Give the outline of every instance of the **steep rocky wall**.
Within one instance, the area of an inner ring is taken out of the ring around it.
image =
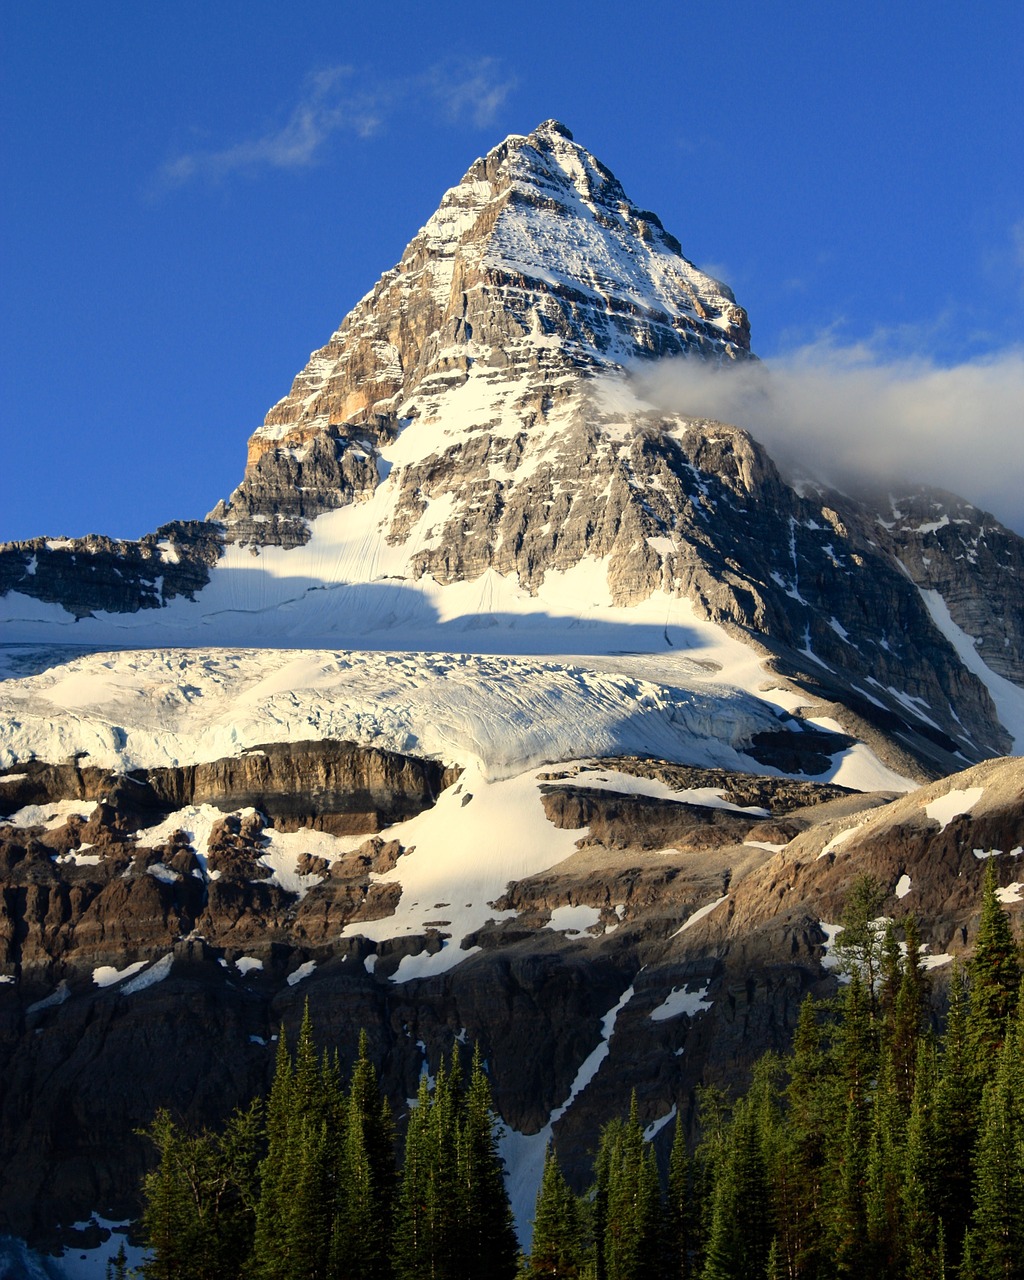
[[[0,1142],[9,1156],[0,1172],[1,1227],[40,1239],[54,1226],[100,1210],[114,1217],[135,1213],[137,1178],[149,1155],[135,1133],[162,1104],[191,1123],[216,1123],[231,1105],[268,1086],[280,1023],[293,1035],[307,997],[320,1037],[351,1062],[361,1027],[400,1115],[426,1061],[431,1069],[462,1042],[479,1040],[491,1066],[499,1111],[516,1130],[536,1133],[567,1100],[582,1062],[611,1035],[602,1067],[553,1128],[560,1156],[580,1184],[600,1125],[636,1092],[644,1124],[663,1118],[673,1106],[690,1118],[699,1082],[743,1084],[751,1059],[767,1047],[785,1048],[804,994],[832,991],[821,922],[836,921],[852,878],[868,871],[887,889],[886,914],[915,910],[931,954],[965,955],[973,943],[985,862],[974,850],[992,853],[1008,907],[1019,923],[1024,772],[1019,761],[994,761],[901,798],[857,795],[838,788],[632,759],[605,762],[607,767],[682,789],[709,787],[733,804],[759,806],[768,816],[713,810],[705,823],[680,804],[678,840],[669,837],[664,801],[648,807],[635,795],[582,787],[570,769],[551,771],[546,800],[559,822],[585,821],[576,853],[548,871],[510,884],[494,911],[510,911],[462,942],[466,957],[446,973],[409,982],[391,982],[402,956],[442,945],[432,931],[383,943],[338,936],[345,923],[390,913],[396,904],[375,876],[402,863],[403,848],[382,836],[367,838],[329,866],[313,855],[300,865],[310,887],[301,899],[281,888],[261,862],[263,819],[254,813],[226,814],[211,833],[203,862],[181,833],[150,849],[132,835],[139,815],[121,807],[121,793],[83,821],[47,829],[0,829],[3,858],[3,969],[17,980],[0,983]],[[168,965],[164,979],[133,989],[129,980],[99,988],[93,969],[158,960]],[[584,912],[577,927],[552,927],[565,907]],[[737,824],[732,844],[700,839]],[[95,862],[69,856],[87,847]]]
[[[125,613],[161,608],[179,595],[191,600],[209,582],[210,570],[223,550],[224,538],[219,526],[197,521],[174,521],[137,541],[116,540],[98,534],[74,539],[42,537],[0,545],[0,597],[13,590],[44,602],[59,604],[78,619],[98,612]]]

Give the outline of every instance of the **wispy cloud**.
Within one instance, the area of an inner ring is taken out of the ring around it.
[[[467,118],[478,127],[485,127],[493,122],[496,115],[517,83],[516,78],[505,74],[498,60],[491,57],[482,57],[475,59],[458,59],[434,65],[423,79],[448,120],[457,123]]]
[[[515,77],[505,72],[499,60],[489,57],[451,59],[431,66],[425,73],[400,80],[372,77],[372,89],[362,87],[356,68],[346,66],[329,67],[307,75],[294,106],[282,112],[278,121],[255,135],[221,148],[199,149],[181,153],[161,166],[152,188],[157,193],[199,181],[222,181],[234,176],[272,170],[306,169],[322,161],[332,141],[344,133],[366,139],[382,129],[391,115],[402,108],[427,102],[450,124],[468,122],[480,128],[491,124],[516,84]]]
[[[158,175],[158,183],[165,187],[180,186],[197,179],[222,180],[234,174],[269,169],[294,170],[316,164],[326,143],[339,132],[346,131],[361,137],[369,137],[380,125],[380,112],[377,102],[354,89],[352,67],[338,66],[321,70],[307,77],[298,100],[282,122],[255,136],[221,149],[199,150],[181,154],[164,165]]]
[[[898,486],[902,481],[928,483],[956,492],[1024,534],[1024,496],[1019,465],[1024,389],[1024,348],[1013,347],[951,366],[942,366],[928,358],[892,356],[892,347],[870,342],[840,346],[826,339],[759,365],[751,364],[722,370],[694,361],[666,359],[637,373],[645,398],[669,410],[731,422],[750,430],[784,467],[802,469],[841,487],[869,480]]]

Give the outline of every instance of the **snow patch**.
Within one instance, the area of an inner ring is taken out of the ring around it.
[[[30,1014],[63,1004],[71,995],[66,980],[62,980],[54,992],[28,1006],[26,1012]]]
[[[696,991],[689,991],[684,988],[674,988],[665,999],[649,1016],[652,1021],[662,1021],[685,1014],[692,1017],[712,1007],[712,1002],[706,998],[710,983],[706,983]]]
[[[926,815],[931,819],[939,823],[941,834],[955,817],[969,813],[984,793],[984,787],[973,787],[965,789],[954,789],[924,806]]]
[[[287,984],[290,986],[295,986],[313,973],[317,966],[316,961],[310,960],[301,965],[287,977]]]
[[[99,987],[103,988],[111,986],[137,973],[146,966],[147,961],[137,961],[120,970],[112,966],[100,966],[93,969],[93,982]]]
[[[710,913],[727,900],[728,895],[726,894],[710,903],[706,904],[690,915],[671,936],[673,937],[677,936],[690,928]]]
[[[599,924],[601,915],[599,908],[581,904],[560,906],[552,910],[550,919],[544,927],[552,930],[572,934],[579,934]]]
[[[48,830],[58,829],[66,824],[69,817],[78,815],[86,822],[97,806],[95,802],[75,800],[63,800],[41,805],[29,805],[18,810],[3,820],[4,825],[23,828],[41,826]]]
[[[174,958],[173,953],[168,953],[127,983],[121,990],[121,994],[130,995],[149,988],[164,980],[170,974]]]
[[[984,661],[978,651],[976,640],[965,632],[954,622],[944,599],[937,590],[920,589],[921,595],[934,623],[956,652],[965,666],[977,676],[986,687],[994,703],[1000,721],[1014,741],[1013,753],[1024,754],[1024,689],[993,671]]]

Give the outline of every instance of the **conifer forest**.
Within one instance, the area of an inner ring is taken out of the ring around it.
[[[835,952],[842,982],[833,1000],[804,1002],[789,1056],[765,1055],[755,1065],[747,1092],[732,1098],[711,1081],[698,1091],[691,1113],[677,1113],[671,1149],[657,1156],[632,1105],[629,1115],[609,1117],[593,1157],[592,1183],[582,1191],[569,1186],[554,1150],[548,1149],[528,1252],[520,1252],[498,1152],[496,1118],[480,1048],[464,1063],[457,1052],[420,1086],[400,1143],[364,1039],[346,1087],[337,1057],[318,1053],[308,1010],[292,1052],[281,1034],[270,1096],[234,1113],[219,1132],[186,1133],[164,1112],[153,1120],[154,1166],[144,1185],[145,1280],[513,1280],[529,1277],[578,1277],[594,1280],[1018,1280],[1024,1276],[1024,1011],[1022,955],[988,875],[976,948],[965,969],[952,972],[942,1019],[937,1018],[913,918],[881,926],[881,887],[867,876],[853,883]],[[122,1253],[108,1264],[110,1280],[131,1276]]]

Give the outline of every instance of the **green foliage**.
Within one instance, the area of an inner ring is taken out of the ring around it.
[[[143,1228],[150,1256],[145,1269],[147,1280],[230,1280],[245,1273],[241,1268],[251,1245],[254,1222],[253,1184],[261,1127],[260,1105],[255,1103],[247,1111],[234,1113],[222,1136],[204,1132],[195,1136],[181,1132],[166,1111],[159,1111],[147,1133],[159,1152],[159,1165],[145,1178]]]
[[[915,923],[879,928],[880,886],[866,876],[857,881],[844,919],[846,983],[836,1001],[803,1003],[788,1059],[766,1055],[755,1066],[747,1094],[734,1100],[713,1085],[697,1089],[700,1138],[691,1156],[678,1114],[663,1192],[652,1146],[645,1141],[635,1094],[627,1117],[613,1117],[602,1127],[589,1194],[573,1194],[549,1146],[535,1214],[533,1248],[518,1274],[524,1280],[783,1280],[1024,1280],[1024,1008],[1018,955],[989,864],[975,952],[965,975],[953,968],[945,1031],[934,1037]],[[363,1035],[347,1092],[335,1057],[319,1056],[307,1008],[292,1056],[282,1033],[268,1103],[234,1113],[221,1133],[187,1134],[161,1111],[148,1132],[160,1159],[145,1181],[146,1280],[503,1280],[517,1277],[516,1242],[498,1147],[490,1085],[478,1050],[466,1079],[458,1056],[440,1064],[433,1084],[425,1074],[409,1116],[401,1177],[394,1162],[395,1131]],[[123,1257],[110,1260],[110,1276],[127,1274]]]
[[[495,1134],[496,1118],[479,1050],[475,1053],[469,1081],[464,1083],[457,1055],[449,1065],[442,1060],[433,1086],[422,1076],[416,1105],[410,1116],[394,1234],[394,1272],[399,1280],[468,1280],[485,1274],[498,1280],[514,1280],[517,1264],[517,1243]]]
[[[553,1149],[549,1143],[534,1218],[532,1247],[525,1273],[529,1278],[560,1277],[573,1280],[584,1275],[589,1249],[582,1206],[562,1175]]]
[[[970,985],[970,1007],[966,1031],[974,1070],[980,1087],[993,1077],[1007,1024],[1016,1006],[1021,979],[1021,967],[1008,916],[1000,907],[996,892],[995,858],[987,861],[981,915],[974,951],[968,969]]]

